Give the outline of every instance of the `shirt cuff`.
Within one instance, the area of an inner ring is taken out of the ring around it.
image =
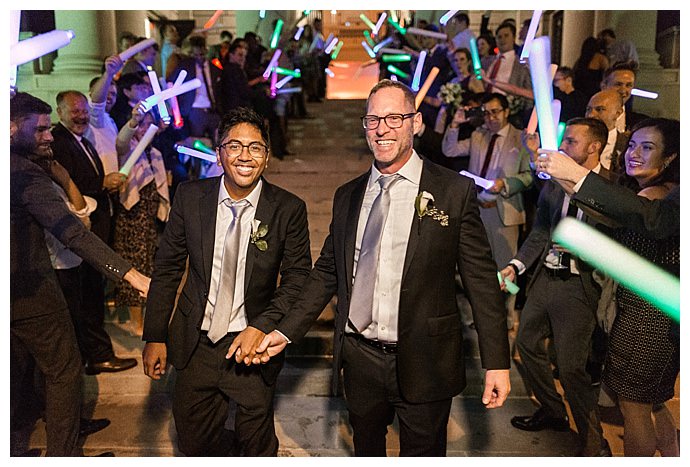
[[[513,259],[509,261],[509,264],[511,264],[515,265],[518,269],[520,275],[524,273],[526,269],[526,266],[520,261],[516,259]]]
[[[280,331],[276,329],[275,332],[277,332],[279,334],[286,340],[287,344],[291,344],[292,342],[287,336]]]
[[[576,194],[578,192],[587,176],[587,175],[583,177],[574,185],[573,190]]]

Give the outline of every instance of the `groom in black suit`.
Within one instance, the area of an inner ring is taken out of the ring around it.
[[[298,197],[268,182],[261,176],[268,163],[269,135],[264,119],[248,108],[238,108],[228,113],[220,123],[217,157],[224,170],[223,176],[184,183],[178,188],[167,225],[156,256],[142,339],[147,341],[143,353],[144,372],[154,379],[159,379],[169,361],[177,371],[173,410],[180,450],[188,456],[229,456],[234,450],[231,432],[224,429],[230,398],[237,403],[235,430],[242,454],[249,456],[276,456],[278,447],[273,418],[273,400],[276,378],[284,361],[276,359],[261,367],[243,365],[226,358],[230,345],[255,348],[267,332],[273,330],[298,294],[311,266],[306,206]],[[188,262],[186,281],[175,306],[176,294]],[[280,274],[280,286],[275,285]]]
[[[362,119],[368,145],[375,159],[370,171],[340,187],[335,194],[330,232],[319,257],[297,301],[272,333],[255,349],[256,357],[243,348],[241,352],[255,363],[268,361],[289,342],[299,340],[335,293],[338,297],[334,342],[334,375],[344,369],[344,385],[356,456],[386,456],[386,428],[397,414],[400,427],[400,455],[445,456],[451,400],[466,386],[460,313],[456,305],[454,274],[458,270],[472,305],[483,367],[487,369],[482,401],[488,408],[501,407],[509,392],[509,353],[505,311],[488,240],[479,213],[473,181],[421,158],[413,149],[413,136],[422,124],[421,114],[415,111],[414,96],[406,85],[384,79],[371,90],[367,103],[367,114]]]

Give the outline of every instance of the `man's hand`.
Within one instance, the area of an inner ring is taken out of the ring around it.
[[[123,67],[124,63],[120,58],[118,54],[107,57],[104,64],[105,66],[105,72],[110,76],[115,76],[122,67]]]
[[[256,364],[261,363],[267,363],[270,359],[272,357],[282,352],[287,345],[287,341],[283,335],[276,331],[273,331],[265,336],[256,350],[256,354],[261,354],[260,358],[255,358],[252,363]]]
[[[559,183],[566,193],[572,194],[574,185],[580,180],[589,174],[590,170],[581,166],[567,155],[559,151],[540,148],[538,150],[539,156],[536,162],[536,166],[537,172],[544,172],[550,175],[554,181]]]
[[[119,172],[113,172],[108,174],[104,178],[103,187],[110,192],[114,192],[118,190],[122,186],[125,181],[127,177],[123,174]]]
[[[501,407],[505,401],[510,391],[510,386],[509,370],[486,370],[484,392],[482,398],[482,402],[488,409]]]
[[[463,107],[459,107],[456,111],[450,124],[450,128],[454,128],[452,129],[458,128],[460,124],[467,122],[469,120],[466,116],[465,114],[465,110]]]
[[[537,154],[539,148],[540,142],[540,136],[536,133],[529,133],[524,129],[521,134],[521,141],[525,149],[529,152],[532,162],[536,162]]]
[[[506,280],[507,278],[510,282],[515,283],[516,281],[516,275],[513,267],[511,266],[507,266],[507,267],[500,271],[501,276],[504,280],[501,282],[500,287],[502,291],[507,292],[507,288],[505,282],[505,278]]]
[[[237,363],[241,363],[244,361],[245,365],[250,365],[257,356],[256,348],[266,335],[263,331],[251,326],[249,326],[239,334],[233,341],[226,355],[226,359],[230,359],[234,356]]]
[[[139,291],[140,297],[146,298],[149,288],[151,279],[147,276],[144,275],[137,270],[133,268],[127,272],[123,278],[126,281],[134,288]]]
[[[147,342],[142,353],[142,357],[144,372],[146,375],[155,380],[159,380],[161,376],[165,374],[167,363],[167,348],[165,343],[151,342]]]
[[[505,184],[504,180],[499,178],[494,180],[494,184],[486,190],[490,193],[494,193],[497,194],[501,192],[504,188]]]

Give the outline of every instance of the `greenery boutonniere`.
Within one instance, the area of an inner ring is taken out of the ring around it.
[[[434,205],[434,198],[432,194],[422,190],[417,196],[415,200],[415,208],[420,220],[425,216],[429,216],[433,219],[439,222],[441,226],[448,226],[448,222],[449,216],[444,211],[437,209]]]
[[[263,238],[267,235],[268,231],[268,226],[257,219],[253,219],[252,222],[252,231],[250,237],[250,243],[255,244],[258,249],[263,252],[267,250],[268,246],[267,242]]]

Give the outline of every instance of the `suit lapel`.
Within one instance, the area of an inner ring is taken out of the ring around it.
[[[201,245],[206,288],[210,287],[211,276],[213,261],[215,233],[217,218],[218,194],[222,177],[218,177],[217,182],[208,185],[208,190],[199,198],[198,222],[201,232]]]
[[[344,256],[346,271],[346,280],[348,293],[348,297],[351,292],[352,284],[354,256],[357,230],[361,208],[367,185],[371,172],[371,168],[354,187],[350,195],[350,203],[345,218]]]
[[[263,183],[261,193],[255,214],[255,219],[268,224],[270,229],[271,218],[273,219],[276,206],[275,198],[272,187],[266,180],[262,178]],[[248,294],[248,288],[254,264],[259,254],[259,250],[249,242],[246,248],[248,248],[246,258],[244,283],[245,293],[245,301]]]
[[[421,236],[422,228],[421,221],[416,212],[415,212],[410,230],[403,268],[402,280],[403,282],[409,269]],[[440,185],[436,182],[436,178],[433,173],[429,170],[429,164],[425,159],[423,162],[423,167],[418,194],[424,191],[432,193],[437,190]],[[438,196],[436,196],[436,202],[438,202]]]

